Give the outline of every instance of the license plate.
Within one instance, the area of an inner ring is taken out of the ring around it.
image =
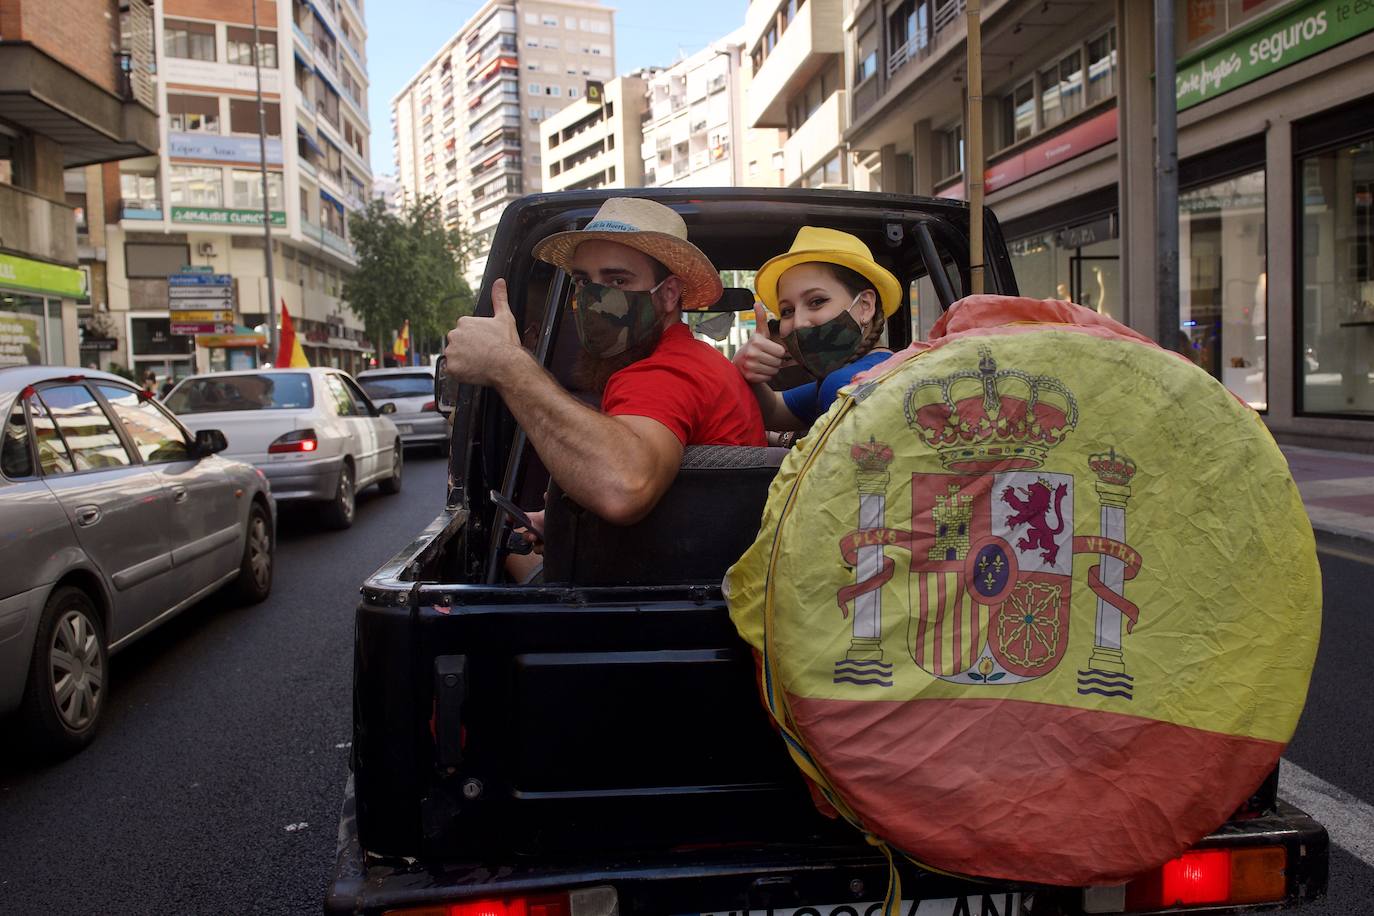
[[[1021,893],[999,893],[924,900],[903,899],[899,911],[900,916],[1021,916]],[[882,916],[882,902],[862,902],[864,903],[820,905],[795,908],[739,911],[723,911],[697,914],[693,916]]]
[[[414,430],[411,424],[397,424],[398,432],[408,434]]]

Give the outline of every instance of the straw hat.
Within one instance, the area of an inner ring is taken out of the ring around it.
[[[684,282],[681,305],[683,310],[701,309],[714,304],[722,295],[723,287],[718,271],[700,249],[688,241],[686,224],[678,213],[666,206],[649,200],[629,197],[615,197],[607,200],[584,229],[557,233],[543,240],[535,249],[535,257],[567,270],[578,244],[591,240],[607,240],[636,249],[660,262]]]
[[[805,226],[799,230],[789,251],[770,259],[758,270],[755,280],[756,292],[770,312],[780,317],[777,288],[780,277],[789,269],[800,264],[818,262],[835,264],[854,270],[872,282],[878,293],[884,317],[890,317],[901,304],[901,285],[894,275],[875,262],[868,247],[858,238],[848,233],[828,228]]]

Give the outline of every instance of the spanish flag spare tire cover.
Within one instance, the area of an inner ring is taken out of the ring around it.
[[[797,762],[838,809],[875,840],[933,868],[975,876],[1061,885],[1117,884],[1182,852],[1225,821],[1273,769],[1302,711],[1320,628],[1320,581],[1311,526],[1284,459],[1259,417],[1205,371],[1114,321],[1067,302],[978,295],[953,306],[915,355],[905,351],[848,388],[785,461],[773,484],[758,539],[726,576],[725,591],[736,627],[761,655],[764,696]]]

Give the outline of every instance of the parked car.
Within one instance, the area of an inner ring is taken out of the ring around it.
[[[354,522],[356,493],[376,481],[384,494],[400,492],[403,466],[402,442],[388,414],[395,413],[395,406],[377,407],[349,374],[330,367],[241,371],[191,376],[181,381],[166,398],[166,404],[190,429],[222,429],[228,443],[226,454],[252,464],[268,476],[276,501],[314,501],[320,504],[324,521],[333,528],[347,528]]]
[[[356,375],[357,381],[372,400],[381,407],[394,404],[396,412],[393,418],[406,446],[426,445],[443,451],[448,445],[449,427],[445,417],[437,411],[434,396],[434,367],[396,367],[365,370]]]
[[[54,754],[75,752],[93,739],[105,708],[107,656],[222,586],[232,584],[242,601],[265,600],[272,585],[275,513],[267,478],[250,466],[214,454],[225,449],[224,435],[208,426],[193,435],[149,395],[112,373],[37,365],[0,369],[0,408],[4,418],[0,450],[0,716],[16,709],[39,750]]]

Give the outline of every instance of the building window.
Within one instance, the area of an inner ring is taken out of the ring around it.
[[[559,27],[559,20],[557,15],[549,14],[544,14],[542,17],[542,25],[546,27]]]
[[[1075,51],[1041,72],[1041,101],[1042,127],[1049,128],[1075,115],[1083,109],[1083,77],[1080,51]]]
[[[173,165],[168,167],[170,201],[173,205],[207,207],[221,207],[223,203],[222,169],[215,167]]]
[[[1115,43],[1115,28],[1089,42],[1087,46],[1088,71],[1087,104],[1091,106],[1116,94],[1115,81],[1117,55]]]
[[[256,135],[260,131],[256,100],[231,98],[229,102],[230,110],[230,132]],[[281,136],[280,105],[274,102],[263,102],[267,136]]]
[[[158,180],[156,175],[125,172],[120,173],[121,219],[126,211],[133,210],[161,214],[161,201],[158,189]]]
[[[876,26],[870,26],[858,39],[856,58],[855,84],[860,84],[877,73],[879,32]]]
[[[220,133],[219,109],[220,109],[218,97],[196,96],[167,93],[168,124],[171,130],[176,131]]]
[[[262,179],[261,172],[235,169],[231,171],[232,193],[232,207],[259,211],[263,208],[262,193]],[[283,209],[284,190],[282,173],[276,172],[268,172],[268,188],[270,209],[279,211]]]
[[[964,142],[962,124],[957,124],[947,129],[938,131],[935,136],[936,142],[935,156],[936,180],[940,181],[962,173],[964,169]]]
[[[164,25],[164,53],[166,57],[210,61],[216,61],[215,26],[211,23],[205,23],[171,19],[166,19]]]
[[[252,67],[254,63],[252,56],[253,38],[253,29],[234,26],[228,26],[226,30],[226,59],[228,63]],[[276,35],[275,30],[258,29],[260,60],[260,66],[275,69],[278,65]]]
[[[1014,88],[1003,100],[1004,124],[1004,146],[1020,142],[1032,136],[1035,131],[1035,96],[1033,80],[1027,80]]]
[[[541,84],[535,83],[529,83],[527,90],[528,94],[533,95],[537,95],[541,94],[542,90]]]
[[[1302,351],[1299,364],[1302,375],[1301,410],[1310,413],[1374,416],[1374,385],[1370,376],[1371,355],[1374,351],[1374,137],[1300,160],[1302,213],[1301,233]]]

